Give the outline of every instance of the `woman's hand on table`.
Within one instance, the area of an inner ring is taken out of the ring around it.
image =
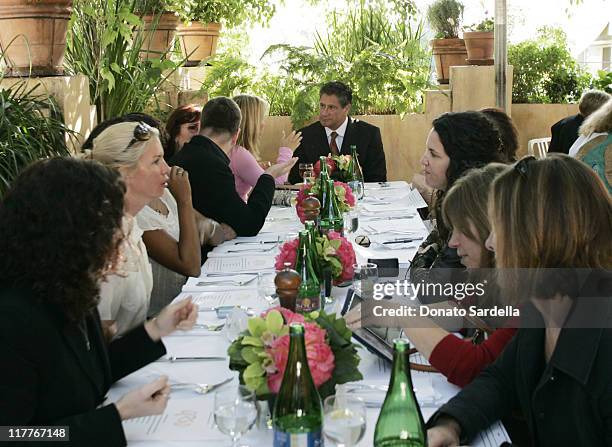
[[[191,297],[185,299],[173,304],[171,304],[162,309],[158,316],[145,323],[145,328],[153,341],[158,341],[163,337],[169,335],[177,330],[181,330],[186,331],[192,329],[197,319],[198,313],[198,306],[192,302]]]
[[[122,421],[123,420],[139,417],[164,413],[170,393],[170,387],[167,376],[162,376],[156,380],[127,393],[118,400],[115,405]]]
[[[294,151],[300,145],[302,138],[301,132],[292,131],[289,135],[285,135],[287,134],[283,130],[282,135],[280,142],[280,147],[286,147]]]
[[[460,445],[460,426],[455,420],[447,417],[441,417],[437,425],[434,426],[427,431],[428,441],[428,447],[454,447]]]

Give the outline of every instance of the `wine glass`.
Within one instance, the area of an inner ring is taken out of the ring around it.
[[[354,446],[360,442],[364,435],[366,427],[366,408],[364,402],[361,398],[344,394],[335,394],[337,395],[327,397],[324,402],[324,419],[323,430],[325,438],[339,447],[349,447]]]
[[[344,229],[345,233],[352,233],[356,232],[359,227],[359,217],[358,213],[356,209],[351,210],[346,212],[344,216]]]
[[[353,278],[353,291],[364,300],[373,298],[375,285],[378,281],[379,277],[378,266],[373,263],[368,263],[364,264],[353,264],[354,271]]]
[[[304,184],[311,183],[314,179],[314,165],[311,163],[300,163],[299,166],[299,174],[302,179]]]
[[[217,391],[214,398],[214,417],[217,428],[224,434],[230,436],[233,447],[237,447],[238,440],[247,432],[252,428],[256,421],[258,412],[256,402],[255,394],[243,385],[239,386]]]

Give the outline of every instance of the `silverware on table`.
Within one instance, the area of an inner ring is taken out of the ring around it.
[[[196,393],[201,394],[206,394],[232,381],[234,378],[229,378],[220,382],[212,384],[198,383],[180,383],[172,384],[171,387],[172,390],[188,389],[193,389]]]
[[[229,279],[225,280],[209,281],[201,281],[196,284],[199,287],[211,285],[227,284],[241,286],[248,284],[254,281],[254,280],[258,278],[256,276],[246,280],[233,280]]]
[[[203,361],[210,361],[227,360],[228,358],[224,356],[203,356],[183,357],[172,356],[168,357],[163,357],[156,361],[175,363],[176,362],[182,362]]]

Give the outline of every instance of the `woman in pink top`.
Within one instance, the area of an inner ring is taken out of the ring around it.
[[[265,117],[267,116],[269,107],[265,100],[253,95],[239,95],[233,98],[240,108],[242,115],[239,138],[237,143],[229,153],[230,167],[235,177],[236,190],[246,203],[250,192],[264,171],[257,159],[259,155],[259,141],[263,132]],[[277,163],[283,163],[292,158],[293,152],[299,145],[301,140],[301,133],[292,131],[287,137],[284,132],[281,139]],[[282,184],[286,182],[288,173],[275,178],[276,184]]]

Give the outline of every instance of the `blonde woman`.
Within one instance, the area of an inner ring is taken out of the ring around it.
[[[157,130],[142,122],[125,122],[109,126],[94,139],[91,150],[86,151],[86,156],[118,170],[126,186],[122,228],[125,239],[121,249],[122,261],[117,273],[110,275],[100,285],[100,302],[98,307],[101,318],[108,327],[114,322],[118,336],[145,322],[148,310],[153,283],[152,270],[142,238],[143,233],[134,218],[147,204],[163,195],[169,180],[170,169],[163,158],[164,153]]]
[[[581,126],[579,131],[580,135],[578,139],[570,149],[570,155],[582,161],[591,167],[597,174],[601,178],[609,193],[612,194],[612,99],[609,99],[606,103],[588,117]]]
[[[557,154],[541,160],[530,157],[524,158],[494,181],[489,200],[489,214],[492,230],[485,245],[495,253],[497,269],[506,269],[500,283],[503,289],[524,302],[521,312],[522,326],[495,362],[437,412],[429,422],[428,443],[429,447],[441,447],[469,444],[477,433],[518,408],[528,424],[532,445],[597,446],[609,445],[612,438],[612,334],[610,317],[612,313],[612,243],[612,200],[599,179],[585,164],[565,155]],[[511,284],[503,279],[511,276],[516,278]]]
[[[241,111],[242,117],[240,125],[240,131],[237,143],[228,154],[230,159],[230,168],[235,176],[236,190],[242,199],[246,202],[250,192],[264,171],[258,162],[259,155],[259,144],[264,127],[265,119],[268,113],[269,106],[263,99],[252,95],[239,95],[233,98]],[[284,163],[291,159],[294,151],[299,145],[301,141],[301,136],[299,132],[292,131],[288,136],[283,132],[278,155],[277,163]],[[276,184],[282,184],[287,181],[288,173],[275,178]]]

